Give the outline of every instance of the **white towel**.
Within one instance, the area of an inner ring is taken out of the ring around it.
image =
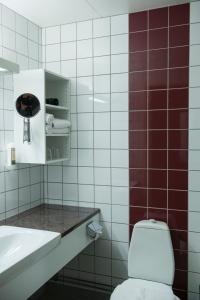
[[[46,127],[46,131],[47,131],[51,128],[53,127],[54,116],[55,115],[46,113],[45,121]]]
[[[53,123],[53,128],[57,129],[61,129],[70,127],[71,125],[70,121],[62,119],[54,118]]]
[[[117,286],[111,296],[110,300],[178,300],[178,299],[173,293],[172,288],[164,284],[149,281],[133,279],[129,279],[127,280],[126,280],[121,284]]]

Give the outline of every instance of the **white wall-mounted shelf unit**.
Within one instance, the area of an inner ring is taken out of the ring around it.
[[[34,70],[30,70],[22,71],[18,74],[14,75],[14,107],[18,97],[25,93],[30,93],[36,96],[40,102],[40,112],[32,118],[30,118],[31,134],[31,143],[23,142],[23,131],[24,121],[23,117],[19,115],[15,108],[15,115],[14,130],[16,153],[16,162],[21,163],[42,164],[59,162],[70,159],[70,129],[68,133],[63,133],[52,134],[46,133],[46,128],[45,119],[46,113],[53,114],[55,118],[70,120],[70,82],[67,78],[43,69],[38,69]],[[46,98],[56,98],[60,101],[58,106],[46,104]]]

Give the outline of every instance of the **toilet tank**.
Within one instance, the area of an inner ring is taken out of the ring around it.
[[[170,233],[168,226],[166,223],[153,220],[144,220],[146,221],[141,221],[135,224],[133,231],[131,240],[130,245],[128,257],[128,273],[129,277],[157,282],[162,283],[169,285],[173,285],[174,275],[174,257]]]

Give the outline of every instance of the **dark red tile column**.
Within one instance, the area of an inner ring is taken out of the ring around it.
[[[174,247],[176,270],[174,285],[175,293],[182,299],[187,299],[187,241],[188,219],[187,215],[188,205],[188,128],[188,99],[189,67],[189,5],[186,4],[129,14],[129,157],[130,179],[130,231],[136,222],[143,219],[153,218],[167,222],[170,228]]]

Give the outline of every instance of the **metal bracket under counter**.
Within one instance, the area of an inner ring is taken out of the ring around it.
[[[62,236],[60,244],[53,249],[45,256],[35,263],[26,268],[9,281],[2,285],[0,284],[0,300],[24,300],[29,297],[51,278],[61,269],[90,244],[95,240],[89,236],[87,232],[87,225],[92,222],[99,223],[100,210],[96,209],[82,209],[83,214],[77,212],[77,211],[81,212],[81,207],[76,211],[76,207],[74,210],[72,208],[72,215],[75,214],[79,218],[80,224],[74,224],[70,227],[66,233],[62,232]],[[59,223],[59,219],[57,215],[56,223]],[[67,224],[67,219],[65,224],[61,224],[69,227]],[[18,225],[21,222],[18,218]],[[8,223],[13,226],[13,222]],[[27,220],[27,214],[25,219],[23,220]],[[63,215],[61,211],[60,210],[60,214]],[[35,218],[29,218],[33,220]],[[52,232],[52,228],[49,223]],[[88,210],[88,213],[85,212]],[[42,215],[39,216],[42,218]],[[53,213],[52,211],[49,213]],[[15,222],[17,222],[16,218]]]

